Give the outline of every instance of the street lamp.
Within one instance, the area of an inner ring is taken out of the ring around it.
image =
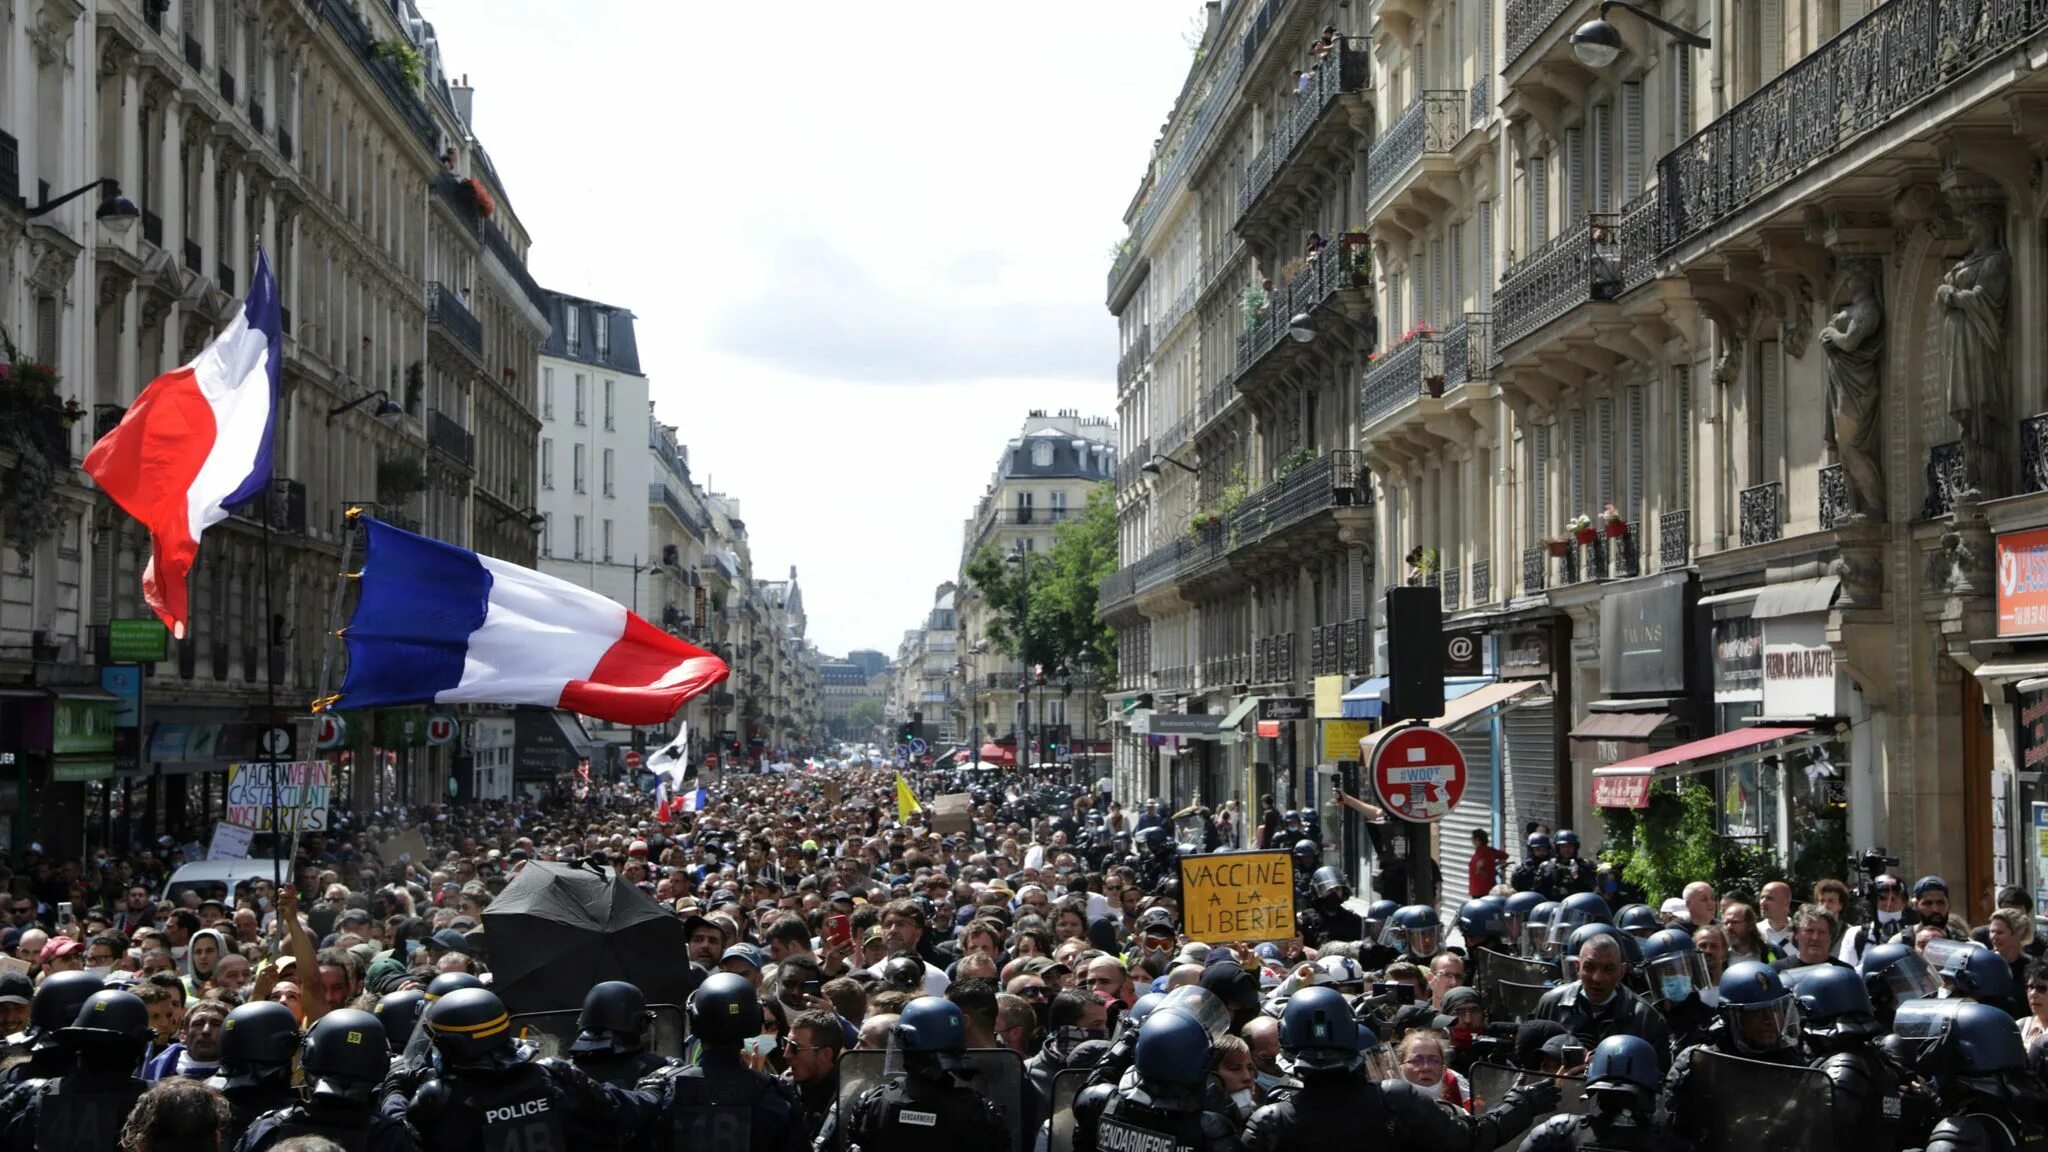
[[[1141,472],[1150,475],[1157,476],[1162,473],[1161,463],[1170,463],[1191,474],[1199,475],[1199,469],[1168,455],[1155,453],[1140,468]]]
[[[111,178],[100,178],[52,200],[44,199],[25,213],[29,219],[44,215],[90,191],[99,190],[102,195],[94,217],[115,236],[125,235],[139,219],[141,214],[135,202],[121,193],[119,182]]]
[[[1298,314],[1291,318],[1288,325],[1287,336],[1297,343],[1309,343],[1316,339],[1317,334],[1312,326],[1313,311]],[[1337,316],[1370,339],[1376,342],[1378,335],[1375,329],[1356,320],[1339,310],[1331,309],[1331,314]]]
[[[541,531],[547,525],[547,517],[532,507],[528,506],[517,511],[502,515],[493,522],[493,527],[518,518],[524,518],[532,531],[537,532]]]
[[[1018,589],[1019,607],[1019,650],[1020,664],[1027,665],[1031,662],[1031,647],[1029,631],[1029,579],[1027,555],[1020,540],[1004,561],[1009,564],[1016,565],[1019,571]],[[1019,728],[1029,730],[1031,724],[1029,668],[1020,668],[1019,702],[1023,715]]]
[[[1574,54],[1581,64],[1595,70],[1604,69],[1617,62],[1625,47],[1621,34],[1606,18],[1609,10],[1618,7],[1633,13],[1651,25],[1665,32],[1677,43],[1687,47],[1708,49],[1712,47],[1711,39],[1689,31],[1658,16],[1627,0],[1603,0],[1598,16],[1582,25],[1573,33],[1571,41]]]
[[[391,398],[388,392],[382,389],[376,389],[356,399],[329,409],[327,413],[326,422],[330,427],[339,416],[374,399],[379,401],[373,411],[375,418],[389,422],[403,415],[403,410]]]

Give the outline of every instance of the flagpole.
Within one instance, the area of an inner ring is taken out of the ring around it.
[[[340,616],[345,586],[359,574],[350,572],[355,534],[359,523],[360,509],[350,507],[344,513],[340,575],[330,600],[329,627],[323,641],[323,649],[316,697],[310,705],[315,714],[328,711],[338,698],[330,694],[335,641],[341,637]],[[351,760],[351,793],[355,787],[355,773],[362,767]],[[298,835],[296,827],[292,835],[292,850],[295,859]],[[353,810],[353,796],[350,801]]]
[[[283,835],[280,819],[280,788],[275,748],[269,737],[278,722],[275,688],[275,669],[269,667],[270,632],[276,615],[272,583],[272,542],[271,515],[274,496],[267,477],[261,507],[262,512],[263,616],[262,626],[266,633],[264,651],[265,668],[266,726],[263,737],[263,752],[269,779],[273,867],[273,901],[281,888],[284,863],[276,850]]]

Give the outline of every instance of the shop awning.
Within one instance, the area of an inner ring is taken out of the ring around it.
[[[1832,726],[1823,729],[1810,725],[1774,725],[1740,729],[1624,760],[1593,770],[1595,779],[1606,777],[1644,777],[1661,779],[1707,771],[1729,764],[1781,753],[1825,742],[1834,736]]]
[[[1648,740],[1655,732],[1673,719],[1670,714],[1662,711],[1644,712],[1594,712],[1567,734],[1574,740],[1643,742]]]
[[[1373,677],[1363,681],[1345,693],[1342,698],[1344,719],[1376,719],[1381,716],[1384,705],[1384,697],[1390,684],[1390,677]],[[1449,702],[1493,683],[1492,677],[1447,677],[1443,685],[1447,707]]]
[[[1982,661],[1974,671],[1975,677],[1988,684],[2011,684],[2021,691],[2033,691],[2048,685],[2048,661],[2037,655],[2008,655]]]
[[[1768,585],[1758,593],[1750,614],[1754,620],[1828,611],[1841,588],[1839,577],[1827,576],[1813,579]]]
[[[1260,705],[1261,697],[1254,695],[1245,697],[1225,715],[1219,727],[1223,730],[1230,730],[1239,727],[1243,722]]]
[[[1515,706],[1543,682],[1534,680],[1515,680],[1481,685],[1447,701],[1445,715],[1430,722],[1431,726],[1443,731],[1455,731]]]

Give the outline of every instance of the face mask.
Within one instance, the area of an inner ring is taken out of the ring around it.
[[[1878,924],[1895,924],[1901,921],[1903,917],[1902,912],[1890,912],[1879,910],[1877,918]]]
[[[1698,991],[1701,1002],[1708,1007],[1717,1009],[1721,1001],[1718,989],[1709,987]]]
[[[1461,1027],[1454,1027],[1451,1031],[1451,1036],[1454,1047],[1467,1048],[1471,1046],[1476,1034],[1472,1029]]]
[[[777,1045],[777,1037],[768,1035],[758,1035],[745,1040],[743,1047],[748,1054],[756,1056],[765,1056],[774,1050]]]
[[[1255,1076],[1258,1086],[1269,1091],[1289,1083],[1288,1079],[1284,1076],[1263,1071],[1258,1071]]]
[[[106,978],[110,971],[110,967],[89,967],[83,970],[87,974],[102,980]]]
[[[1681,1002],[1693,992],[1691,980],[1684,976],[1664,977],[1660,982],[1660,989],[1664,997],[1671,1002]]]
[[[1250,1112],[1255,1104],[1254,1092],[1248,1088],[1231,1094],[1230,1099],[1233,1105],[1242,1111]]]

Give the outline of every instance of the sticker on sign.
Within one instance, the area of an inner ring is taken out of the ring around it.
[[[1258,942],[1288,939],[1295,934],[1293,862],[1286,852],[1237,852],[1180,857],[1184,930],[1192,938],[1203,941]]]

